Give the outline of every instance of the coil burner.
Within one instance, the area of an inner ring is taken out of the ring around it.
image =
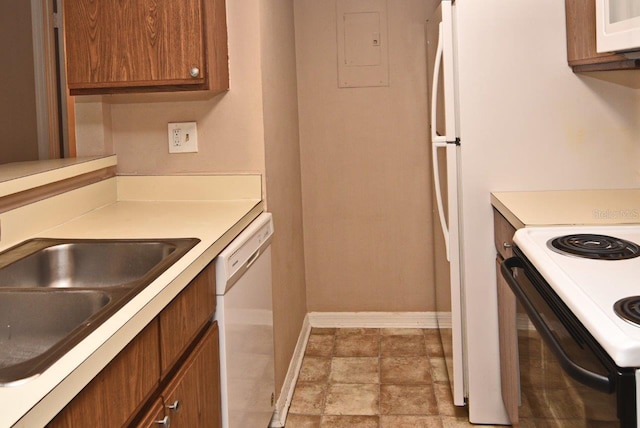
[[[640,256],[640,247],[636,244],[626,240],[605,235],[591,234],[574,234],[553,238],[548,243],[549,248],[559,253],[592,259],[605,260],[624,260],[634,258]]]
[[[614,305],[614,312],[623,319],[635,325],[640,324],[640,296],[631,296],[617,301]]]

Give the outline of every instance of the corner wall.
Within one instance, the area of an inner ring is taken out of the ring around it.
[[[294,351],[307,310],[305,282],[302,212],[297,90],[293,6],[293,0],[284,0],[276,2],[260,2],[261,27],[262,79],[267,209],[273,213],[275,236],[272,246],[273,260],[273,288],[276,376],[276,393],[280,392]]]

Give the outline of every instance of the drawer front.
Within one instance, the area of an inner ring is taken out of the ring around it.
[[[494,240],[497,252],[505,259],[512,257],[513,236],[516,230],[496,209],[493,210],[494,216]]]

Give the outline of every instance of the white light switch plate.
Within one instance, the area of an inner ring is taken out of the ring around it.
[[[168,135],[169,153],[181,153],[198,152],[197,135],[197,127],[196,122],[183,122],[179,123],[168,123]]]

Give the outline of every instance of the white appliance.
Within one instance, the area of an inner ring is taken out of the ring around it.
[[[439,193],[438,216],[441,220],[435,220],[434,241],[436,245],[436,309],[452,384],[455,404],[468,406],[470,422],[481,424],[508,424],[509,420],[501,398],[495,255],[490,197],[491,191],[511,191],[604,188],[626,188],[637,185],[637,120],[628,115],[640,102],[634,90],[572,73],[567,64],[564,3],[556,0],[443,0],[427,24],[429,73],[432,102],[432,117],[435,193]],[[615,166],[615,174],[601,164],[604,159]]]
[[[432,46],[427,52],[428,60],[434,64],[430,70],[431,96],[430,113],[432,156],[435,196],[439,224],[444,240],[444,254],[448,263],[449,269],[446,275],[450,284],[450,295],[445,300],[450,301],[451,319],[451,339],[452,357],[448,362],[454,405],[461,406],[465,404],[465,373],[463,335],[465,317],[463,316],[461,243],[459,211],[459,176],[460,142],[456,108],[457,104],[457,89],[455,55],[453,10],[451,1],[443,1],[427,23],[427,36]],[[448,319],[444,323],[449,324]],[[443,321],[438,319],[439,324]]]
[[[220,365],[222,416],[222,427],[227,428],[268,427],[274,408],[274,358],[271,259],[270,245],[273,233],[272,214],[263,213],[235,238],[216,258],[216,284],[217,304],[215,318],[219,325],[220,335]]]
[[[569,424],[567,418],[580,419],[581,426],[607,426],[636,427],[639,419],[637,400],[640,394],[640,290],[637,283],[640,270],[640,225],[539,227],[519,229],[514,236],[514,257],[504,263],[503,274],[546,344],[560,363],[562,376],[568,380],[553,389],[564,388],[578,412],[571,410],[571,416],[559,409],[560,415],[546,414]]]
[[[598,52],[612,52],[616,51],[621,52],[633,50],[640,50],[640,1],[636,0],[596,0],[596,43]],[[640,51],[628,56],[635,58],[640,57]]]

